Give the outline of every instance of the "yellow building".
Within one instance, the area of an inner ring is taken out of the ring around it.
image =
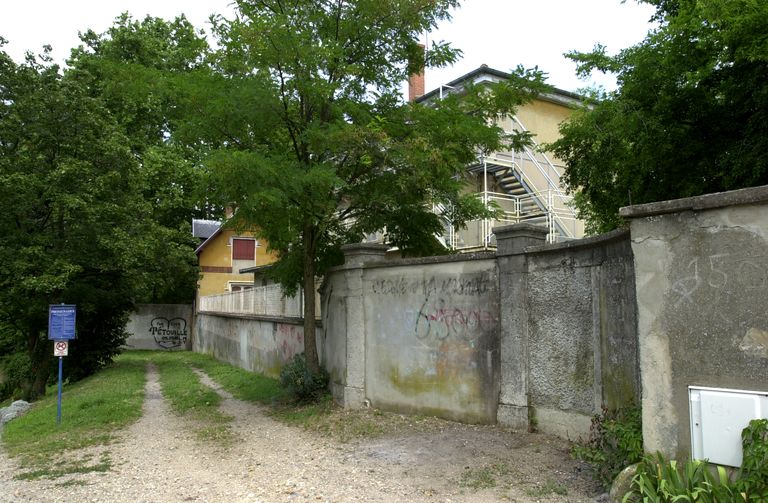
[[[198,282],[197,297],[237,291],[253,287],[253,274],[239,272],[243,269],[270,264],[276,260],[275,255],[267,251],[267,247],[265,242],[256,238],[252,232],[237,232],[233,230],[222,228],[220,222],[196,220],[193,223],[193,234],[197,237],[204,239],[195,251],[197,255],[201,274]]]
[[[460,250],[483,249],[496,246],[491,229],[495,226],[523,222],[546,226],[549,232],[548,240],[552,242],[583,237],[585,224],[576,217],[571,198],[560,181],[565,165],[551,153],[542,151],[538,145],[553,142],[559,138],[559,126],[574,110],[582,105],[581,96],[557,88],[518,108],[516,116],[502,118],[497,124],[508,132],[528,131],[533,135],[534,145],[521,150],[503,150],[478,159],[470,168],[472,182],[468,190],[477,194],[486,204],[498,206],[502,211],[498,218],[470,222],[466,229],[455,229],[448,225],[443,240],[448,248]],[[483,65],[479,68],[417,98],[422,103],[438,100],[449,93],[461,93],[464,86],[489,84],[508,79],[510,75]]]

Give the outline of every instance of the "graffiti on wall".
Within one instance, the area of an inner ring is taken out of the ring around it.
[[[274,334],[275,340],[280,356],[282,362],[289,362],[295,355],[304,352],[304,338],[303,327],[297,325],[282,323],[275,324]]]
[[[460,276],[445,278],[411,278],[407,277],[378,279],[371,282],[371,290],[373,294],[394,296],[417,295],[428,297],[438,294],[446,295],[478,296],[487,294],[493,289],[488,273],[472,276]]]
[[[396,344],[411,348],[408,356],[392,363],[397,371],[390,374],[390,382],[401,391],[409,393],[421,389],[437,390],[446,385],[470,394],[490,375],[493,359],[498,357],[497,342],[499,315],[493,300],[497,289],[494,274],[486,271],[473,274],[468,273],[415,277],[406,275],[372,279],[368,284],[369,296],[379,299],[374,303],[381,308],[374,311],[377,315],[381,312],[379,333],[382,345]]]
[[[188,339],[187,324],[186,320],[182,318],[172,318],[156,317],[150,322],[149,332],[158,346],[164,349],[171,349],[180,347],[185,345]]]

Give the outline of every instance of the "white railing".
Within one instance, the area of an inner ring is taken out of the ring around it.
[[[548,229],[548,236],[551,241],[563,232],[569,235],[578,235],[583,224],[570,209],[563,210],[562,208],[569,208],[572,198],[559,191],[547,190],[517,196],[503,193],[485,191],[477,194],[487,205],[494,203],[501,210],[495,219],[485,219],[468,222],[466,228],[458,229],[447,223],[444,239],[446,246],[455,250],[487,249],[495,246],[495,240],[492,231],[493,227],[524,222],[540,225]],[[529,209],[541,201],[549,210],[533,211]]]
[[[233,292],[200,297],[198,308],[199,312],[208,312],[230,314],[245,314],[281,317],[303,317],[304,301],[304,296],[301,289],[293,297],[287,297],[279,284],[257,286],[249,289]],[[315,318],[320,319],[320,296],[315,287]]]

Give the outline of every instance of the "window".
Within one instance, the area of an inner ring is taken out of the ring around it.
[[[255,240],[235,238],[233,240],[232,256],[233,260],[246,260],[253,261],[255,258]]]

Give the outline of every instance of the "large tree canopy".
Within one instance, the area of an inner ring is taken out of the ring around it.
[[[592,232],[605,231],[620,225],[618,210],[621,206],[696,195],[768,183],[768,54],[768,2],[757,0],[655,0],[659,25],[644,41],[610,57],[600,45],[591,53],[572,53],[583,75],[595,70],[617,74],[618,90],[601,96],[561,127],[562,138],[554,143],[553,149],[568,165],[564,179],[576,196],[577,206]]]
[[[124,339],[125,321],[136,302],[189,302],[194,298],[197,270],[190,219],[207,211],[201,202],[200,151],[171,142],[171,126],[177,107],[172,85],[157,79],[193,70],[207,52],[207,44],[182,17],[172,22],[151,18],[138,22],[123,14],[105,35],[88,32],[63,71],[45,54],[17,63],[0,51],[0,234],[0,264],[0,398],[20,391],[27,399],[42,394],[54,369],[51,346],[46,339],[48,304],[63,302],[78,304],[78,338],[67,361],[67,377],[75,379],[92,373],[116,354]]]
[[[399,89],[410,73],[424,66],[443,65],[454,61],[459,53],[445,44],[435,42],[426,52],[415,41],[447,16],[459,0],[239,0],[237,19],[218,19],[215,30],[221,50],[216,53],[209,73],[197,72],[184,109],[204,111],[205,121],[192,121],[182,128],[188,138],[199,137],[198,143],[217,145],[207,162],[213,185],[222,202],[236,207],[235,224],[256,228],[280,258],[273,272],[285,287],[314,291],[315,278],[339,261],[339,245],[359,241],[367,234],[384,229],[386,242],[403,250],[417,250],[443,232],[444,220],[432,210],[437,206],[448,209],[446,215],[456,226],[485,213],[478,199],[462,192],[466,166],[481,152],[496,150],[504,134],[492,121],[511,112],[542,89],[540,72],[519,69],[512,80],[488,87],[469,88],[463,94],[425,105],[404,103]],[[317,369],[313,295],[305,296],[305,352],[310,368]],[[526,141],[522,135],[511,140]]]

